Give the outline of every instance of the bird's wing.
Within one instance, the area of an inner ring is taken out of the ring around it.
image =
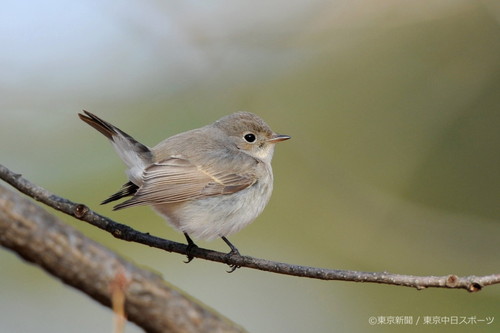
[[[195,165],[188,160],[180,157],[171,157],[163,161],[154,164],[145,169],[143,176],[143,184],[138,190],[132,198],[116,206],[115,209],[119,209],[139,205],[154,205],[179,202],[191,200],[209,196],[231,194],[242,190],[252,185],[256,182],[256,176],[252,173],[226,172],[217,172],[209,167],[204,167]]]

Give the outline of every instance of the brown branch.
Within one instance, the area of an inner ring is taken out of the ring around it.
[[[0,245],[13,250],[25,259],[41,267],[54,276],[85,293],[106,306],[114,308],[115,313],[122,314],[148,332],[245,332],[240,328],[205,306],[198,304],[171,287],[158,275],[134,265],[103,246],[88,238],[29,200],[0,185]]]
[[[194,257],[241,267],[252,268],[282,274],[326,280],[338,280],[356,282],[368,282],[403,286],[424,289],[430,287],[465,289],[471,292],[479,291],[486,286],[500,283],[500,274],[494,274],[486,276],[471,276],[459,277],[453,274],[442,276],[418,276],[395,274],[384,272],[366,272],[329,269],[295,265],[271,261],[247,256],[233,255],[195,247],[189,254]],[[74,203],[66,199],[57,196],[34,184],[17,174],[0,165],[0,177],[23,193],[47,205],[111,233],[114,237],[128,241],[132,241],[167,251],[187,255],[187,245],[156,237],[136,230],[93,212],[84,205]]]

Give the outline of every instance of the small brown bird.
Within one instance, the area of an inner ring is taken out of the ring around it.
[[[117,152],[128,168],[127,173],[129,181],[117,192],[101,203],[105,204],[131,195],[131,198],[115,206],[114,210],[141,205],[150,205],[176,229],[184,233],[190,247],[196,246],[189,236],[197,239],[210,240],[220,236],[231,249],[231,254],[240,254],[226,237],[242,229],[260,215],[270,198],[273,187],[273,176],[271,161],[276,143],[290,139],[290,136],[277,134],[257,115],[247,112],[238,112],[224,117],[209,125],[178,134],[164,140],[151,149],[143,145],[121,130],[91,113],[86,111],[78,117],[108,138]]]

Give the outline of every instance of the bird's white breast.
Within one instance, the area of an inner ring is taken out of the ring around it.
[[[219,195],[185,202],[173,205],[167,204],[154,206],[155,210],[167,218],[171,225],[182,232],[184,232],[197,239],[211,240],[221,236],[228,236],[240,230],[253,221],[256,217],[260,215],[267,204],[271,196],[273,187],[272,170],[269,164],[264,175],[253,185],[245,189],[238,192],[226,195]]]

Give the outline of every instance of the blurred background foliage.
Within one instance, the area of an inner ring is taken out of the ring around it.
[[[500,7],[497,1],[297,1],[243,2],[221,1],[111,1],[99,3],[83,0],[68,2],[49,0],[42,3],[5,1],[0,12],[0,162],[41,186],[142,231],[180,241],[185,241],[147,207],[114,212],[98,203],[119,188],[124,181],[123,166],[107,141],[75,116],[82,108],[94,112],[150,146],[173,134],[207,124],[227,114],[243,109],[260,115],[278,132],[291,135],[293,139],[278,146],[274,159],[275,191],[267,210],[252,225],[231,238],[243,254],[292,263],[333,268],[425,275],[474,275],[498,273],[500,266],[500,52]],[[132,261],[162,274],[165,279],[253,332],[410,331],[498,331],[500,319],[500,288],[494,285],[477,294],[448,290],[415,290],[390,286],[317,281],[276,275],[244,269],[228,275],[224,266],[196,260],[185,266],[182,257],[135,244],[129,244],[63,215],[63,220]],[[111,312],[24,262],[8,251],[0,250],[0,332],[25,332],[105,332],[111,330]],[[423,326],[369,326],[369,316],[460,316],[495,317],[493,324]],[[226,251],[225,243],[215,241],[201,246]],[[126,332],[141,331],[131,323]]]

